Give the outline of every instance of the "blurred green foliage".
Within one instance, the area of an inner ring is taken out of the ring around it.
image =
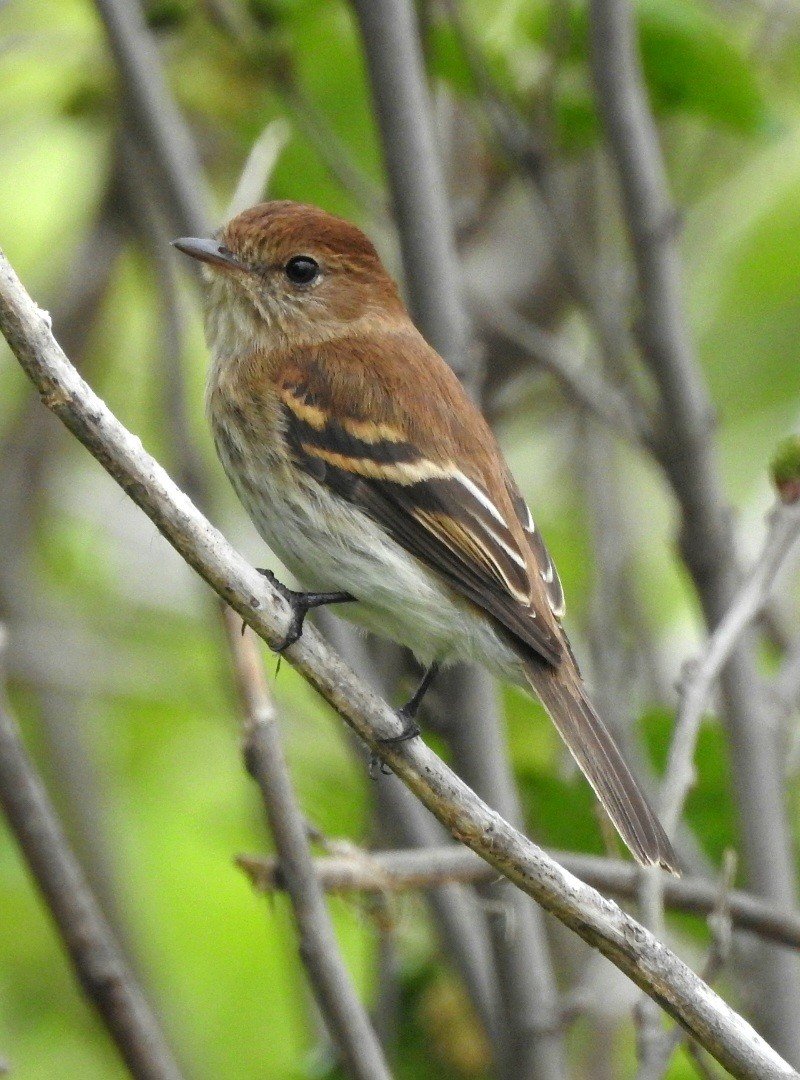
[[[212,600],[68,434],[46,419],[42,437],[51,443],[44,482],[32,494],[23,611],[0,611],[25,647],[40,652],[46,680],[12,667],[12,699],[30,746],[74,828],[69,778],[60,774],[42,715],[47,695],[62,695],[73,739],[98,809],[87,864],[110,875],[118,923],[189,1075],[236,1080],[332,1075],[330,1060],[314,1054],[318,1026],[298,961],[286,898],[260,899],[231,861],[236,852],[269,848],[258,799],[240,765],[237,708]],[[720,411],[723,464],[729,488],[755,538],[770,498],[767,466],[777,440],[798,426],[800,319],[800,38],[795,24],[774,35],[757,6],[727,11],[691,0],[641,0],[637,9],[647,79],[683,221],[687,291],[698,349]],[[147,8],[174,92],[196,133],[221,215],[254,139],[270,121],[289,116],[292,134],[272,177],[270,194],[312,202],[367,223],[364,208],[334,177],[301,113],[286,104],[296,87],[369,185],[382,184],[381,163],[357,35],[346,4],[324,0],[256,0],[234,11],[253,20],[247,41],[237,40],[198,3],[159,0]],[[93,226],[115,161],[121,91],[98,18],[88,0],[11,0],[0,8],[0,242],[38,303],[56,309],[81,243]],[[121,1078],[125,1072],[71,977],[55,935],[7,834],[0,841],[0,1054],[24,1080]],[[498,86],[532,122],[552,64],[556,143],[567,156],[592,153],[599,137],[587,68],[586,5],[517,0],[469,0],[463,14]],[[159,284],[142,252],[128,243],[117,263],[82,360],[94,386],[145,444],[173,468],[182,451],[165,419]],[[481,1077],[487,1054],[450,966],[441,958],[421,900],[403,896],[389,902],[403,983],[397,1077]],[[574,457],[564,449],[562,420],[535,404],[508,413],[499,432],[559,565],[570,599],[570,629],[580,644],[592,590],[591,551]],[[369,843],[371,785],[348,747],[341,725],[286,665],[275,683],[286,743],[304,812],[324,834]],[[600,852],[604,844],[589,789],[565,769],[561,747],[537,707],[512,689],[506,693],[509,740],[533,837],[553,846]],[[621,482],[642,512],[630,523],[636,544],[631,567],[663,651],[684,656],[695,607],[675,555],[673,512],[654,469],[621,451]],[[213,460],[201,413],[205,356],[194,295],[187,285],[183,305],[191,310],[183,357],[189,407],[188,431],[209,474],[213,517],[258,566],[267,561]],[[699,740],[698,783],[687,814],[707,854],[716,861],[735,835],[722,735],[711,723]],[[361,991],[372,998],[380,920],[366,903],[338,898],[331,902],[342,947]],[[432,78],[469,102],[478,92],[458,37],[435,13],[424,24]],[[30,390],[4,347],[0,352],[0,440],[27,406]],[[658,767],[672,716],[654,702],[640,726]],[[572,1047],[577,1070],[593,1053],[579,1032]],[[632,1041],[614,1049],[627,1074]],[[706,933],[697,919],[684,927],[702,941]],[[670,1076],[689,1074],[677,1059]]]

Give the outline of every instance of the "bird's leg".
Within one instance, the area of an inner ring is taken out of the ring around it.
[[[415,718],[421,703],[439,669],[439,663],[433,663],[424,673],[421,680],[409,701],[397,711],[397,716],[403,723],[403,729],[398,735],[380,739],[381,743],[387,745],[395,745],[413,738],[420,734],[420,729],[416,722]]]
[[[292,610],[292,617],[289,628],[282,643],[273,650],[279,654],[298,640],[302,634],[304,619],[311,609],[331,604],[354,602],[357,598],[346,592],[303,592],[291,590],[281,583],[270,570],[258,568],[258,572],[266,577],[287,602]]]

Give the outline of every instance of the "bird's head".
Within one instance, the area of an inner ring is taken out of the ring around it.
[[[273,201],[254,206],[235,217],[211,238],[182,238],[173,242],[176,248],[203,263],[204,275],[209,286],[207,302],[207,330],[211,347],[216,353],[243,353],[255,348],[272,348],[324,340],[346,333],[353,320],[406,318],[396,286],[383,267],[372,242],[354,225],[312,206],[286,201]]]

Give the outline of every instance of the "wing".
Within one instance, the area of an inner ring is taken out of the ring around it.
[[[358,396],[344,389],[341,378],[336,388],[318,365],[309,364],[286,371],[276,387],[284,414],[288,438],[298,464],[315,479],[370,515],[407,551],[439,574],[455,591],[492,616],[520,644],[554,666],[560,663],[563,653],[562,637],[535,604],[539,590],[533,590],[520,530],[513,531],[484,486],[467,476],[454,460],[435,460],[403,433],[420,429],[418,424],[398,422],[397,396],[380,409],[381,388],[370,382],[370,417],[365,415]],[[375,415],[386,415],[387,421],[374,420]]]

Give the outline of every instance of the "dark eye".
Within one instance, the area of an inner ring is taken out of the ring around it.
[[[290,259],[285,265],[284,270],[287,277],[293,284],[304,285],[311,283],[317,275],[319,271],[319,266],[317,262],[309,256],[299,255]]]

